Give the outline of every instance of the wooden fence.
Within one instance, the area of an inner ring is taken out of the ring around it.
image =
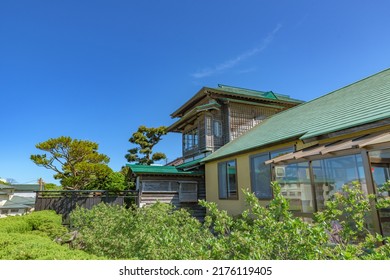
[[[117,192],[98,190],[64,190],[60,191],[36,191],[35,211],[48,210],[54,210],[58,214],[62,214],[64,224],[69,224],[69,214],[78,206],[90,209],[94,206],[102,202],[111,205],[129,205],[133,204],[138,205],[139,195],[137,191],[123,191]]]

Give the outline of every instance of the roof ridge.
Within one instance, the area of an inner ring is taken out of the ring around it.
[[[249,93],[258,95],[260,97],[268,99],[273,99],[284,102],[286,101],[295,102],[300,102],[298,103],[304,102],[304,101],[297,99],[291,97],[290,95],[286,94],[275,93],[274,91],[270,90],[266,91],[250,89],[241,87],[225,85],[223,84],[218,84],[218,88],[214,89],[224,90],[231,93],[242,94]]]
[[[218,88],[224,89],[225,88],[229,88],[241,90],[253,92],[260,93],[265,94],[263,93],[268,93],[269,91],[268,92],[257,90],[245,88],[242,87],[232,86],[222,84],[218,84]]]
[[[390,67],[386,69],[379,72],[365,77],[352,83],[342,87],[334,90],[328,93],[317,97],[311,100],[297,106],[296,107],[300,106],[301,105],[311,103],[316,100],[324,98],[334,93],[342,90],[353,86],[362,82],[369,79],[384,73],[385,72],[390,71]]]
[[[390,71],[390,67],[386,69],[379,72],[366,77],[361,79],[357,81],[342,87],[338,89],[332,91],[328,93],[317,97],[313,99],[303,103],[299,104],[295,106],[282,111],[274,115],[271,115],[269,116],[260,123],[258,124],[264,123],[264,121],[268,119],[273,117],[282,115],[292,110],[305,105],[314,103],[314,102],[318,100],[326,97],[334,93],[342,90],[364,81],[380,74],[387,71]]]

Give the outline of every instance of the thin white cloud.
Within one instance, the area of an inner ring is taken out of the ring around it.
[[[250,68],[242,69],[237,71],[238,74],[244,74],[253,72],[257,70],[257,69],[256,67],[252,67]]]
[[[195,78],[199,78],[208,77],[234,67],[242,61],[247,59],[261,52],[268,47],[268,46],[273,40],[277,32],[281,29],[282,25],[278,24],[275,28],[267,37],[263,39],[262,43],[254,48],[243,53],[232,59],[230,59],[212,68],[206,68],[194,73],[190,75]]]

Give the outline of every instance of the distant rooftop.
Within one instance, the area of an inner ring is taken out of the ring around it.
[[[131,170],[134,174],[138,174],[138,175],[142,174],[157,175],[187,175],[187,176],[202,175],[202,173],[190,171],[184,171],[179,169],[174,166],[153,166],[145,165],[131,164],[127,164],[127,165]]]

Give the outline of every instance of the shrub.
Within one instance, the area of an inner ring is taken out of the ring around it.
[[[72,250],[66,246],[62,246],[52,241],[56,237],[60,237],[66,233],[67,229],[61,225],[61,216],[52,211],[38,211],[22,216],[13,216],[0,219],[0,259],[7,260],[31,260],[35,259],[56,260],[79,259],[97,259],[98,257],[79,250]]]
[[[62,246],[43,236],[39,236],[32,234],[6,233],[0,233],[0,259],[3,260],[75,260],[98,259],[98,257],[79,250],[74,250],[70,249],[65,246]]]
[[[10,217],[2,218],[0,220],[0,233],[24,233],[28,232],[32,230],[32,226],[24,219],[20,216],[8,216]]]
[[[78,244],[85,247],[86,252],[111,259],[263,259],[281,260],[294,259],[304,260],[323,259],[390,259],[390,239],[368,231],[366,220],[373,197],[366,197],[357,183],[352,186],[346,186],[327,203],[325,211],[315,214],[315,220],[311,223],[304,222],[301,218],[294,216],[289,210],[289,201],[281,195],[279,184],[273,182],[274,198],[266,208],[262,206],[254,194],[244,191],[249,208],[238,217],[232,218],[224,211],[219,210],[215,203],[201,201],[200,204],[208,209],[204,224],[201,224],[183,209],[177,210],[172,205],[159,203],[148,207],[127,209],[123,207],[100,204],[89,210],[78,207],[71,215],[71,222],[81,233]]]
[[[229,217],[225,211],[218,210],[216,204],[202,201],[202,205],[208,208],[208,215],[205,224],[215,234],[215,238],[210,242],[210,254],[213,259],[271,259],[275,260],[298,259],[390,259],[390,238],[384,238],[378,234],[375,235],[368,230],[366,219],[370,210],[370,197],[364,195],[359,184],[355,183],[351,186],[343,186],[343,193],[338,193],[326,205],[326,210],[315,214],[315,221],[311,224],[304,222],[299,218],[293,216],[289,210],[289,201],[280,194],[280,187],[278,183],[273,183],[274,198],[269,204],[267,208],[261,206],[254,194],[244,192],[249,206],[248,210],[243,212],[241,216],[235,219]]]
[[[289,207],[289,203],[280,193],[280,186],[275,183],[272,186],[274,190],[274,198],[270,203],[267,209],[261,205],[255,195],[248,192],[244,192],[249,209],[243,212],[241,216],[234,219],[228,217],[226,212],[217,209],[216,204],[203,201],[200,203],[209,209],[209,214],[206,218],[205,225],[212,229],[216,234],[213,244],[210,245],[212,259],[271,259],[275,260],[282,259],[320,259],[322,256],[322,251],[318,249],[327,241],[327,236],[324,230],[321,226],[309,224],[294,216],[288,211]]]
[[[61,215],[56,214],[54,210],[45,210],[41,211],[33,212],[22,217],[31,227],[32,231],[36,234],[43,235],[47,236],[52,239],[61,236],[67,232],[66,227],[62,226],[62,219]]]
[[[86,251],[99,256],[104,256],[113,259],[199,259],[206,258],[205,254],[204,239],[211,236],[209,232],[203,229],[200,223],[185,210],[174,210],[173,205],[157,203],[149,207],[125,209],[124,207],[116,206],[109,206],[105,204],[100,204],[89,210],[78,208],[71,213],[71,222],[74,227],[77,228],[81,235],[79,242],[83,245]]]

